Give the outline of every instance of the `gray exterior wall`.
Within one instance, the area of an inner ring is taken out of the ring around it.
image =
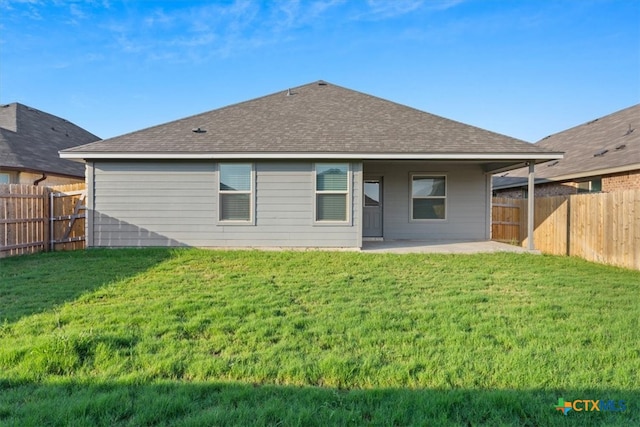
[[[101,161],[89,163],[87,167],[88,199],[87,244],[94,247],[154,246],[241,247],[361,247],[361,211],[362,163],[351,163],[351,191],[352,201],[351,220],[348,225],[326,225],[314,224],[314,162],[254,162],[255,207],[254,220],[252,225],[225,224],[218,221],[218,164],[214,162],[185,162]]]
[[[251,225],[224,224],[218,220],[218,164],[213,161],[173,162],[147,161],[101,161],[87,164],[88,199],[87,242],[89,247],[159,246],[236,247],[348,247],[357,248],[362,246],[362,189],[364,177],[383,177],[383,238],[388,239],[452,240],[486,240],[490,238],[490,179],[478,164],[435,162],[394,162],[372,161],[351,163],[351,221],[346,225],[323,225],[314,223],[314,162],[293,162],[262,161],[254,163],[255,204],[254,221]],[[410,221],[410,173],[445,174],[447,178],[446,220]]]
[[[479,164],[470,163],[424,162],[383,162],[373,161],[364,163],[364,178],[383,176],[383,239],[457,240],[488,240],[490,236],[490,176],[486,175]],[[444,174],[447,178],[446,220],[410,221],[411,173]]]

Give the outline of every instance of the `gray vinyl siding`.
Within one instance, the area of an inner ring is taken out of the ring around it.
[[[383,176],[383,238],[388,239],[454,240],[485,240],[489,238],[487,197],[488,191],[486,177],[480,165],[468,163],[420,162],[364,162],[364,176]],[[411,173],[429,173],[446,175],[447,183],[446,220],[413,221],[410,219]]]
[[[361,207],[362,170],[360,162],[351,164],[352,220],[346,225],[319,225],[314,223],[314,179],[312,162],[254,162],[255,178],[254,188],[255,208],[253,224],[231,224],[218,221],[218,166],[216,162],[130,162],[104,161],[88,166],[90,189],[90,226],[88,231],[90,246],[187,246],[212,247],[361,247]]]

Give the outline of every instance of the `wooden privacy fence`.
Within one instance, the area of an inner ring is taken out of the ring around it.
[[[0,244],[0,257],[4,256],[35,252],[45,250],[49,236],[48,227],[48,193],[47,188],[28,185],[5,185],[0,185],[0,225],[2,229]]]
[[[549,254],[578,256],[588,260],[640,270],[640,190],[627,190],[618,192],[536,198],[534,213],[534,242],[536,249]],[[517,243],[526,247],[528,242],[527,229],[527,199],[494,198],[492,210],[492,238],[496,240]]]
[[[49,204],[50,210],[49,219],[50,235],[51,237],[49,250],[68,250],[81,249],[85,248],[85,225],[86,209],[85,205],[86,195],[86,185],[83,183],[79,184],[72,184],[52,187],[49,196]]]
[[[0,186],[0,257],[52,250],[64,250],[84,248],[84,218],[85,212],[84,201],[86,193],[86,187],[84,183],[51,187],[45,187],[15,184],[4,184]]]
[[[518,199],[497,198],[493,198],[492,207],[492,218],[491,231],[492,239],[506,243],[517,244],[521,244],[520,226],[522,222],[521,215],[521,204]]]

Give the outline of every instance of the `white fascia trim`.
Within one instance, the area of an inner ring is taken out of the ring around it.
[[[405,154],[397,153],[273,153],[144,153],[102,152],[98,153],[92,152],[81,152],[59,152],[61,158],[68,159],[149,159],[164,160],[197,159],[308,159],[381,160],[547,160],[562,159],[564,154],[555,152],[543,153],[409,153]]]

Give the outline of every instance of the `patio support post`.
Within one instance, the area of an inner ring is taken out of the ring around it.
[[[527,220],[527,231],[528,241],[527,250],[535,250],[534,241],[534,206],[535,192],[534,179],[535,173],[534,169],[535,162],[531,161],[528,164],[529,168],[528,177],[528,191]]]

